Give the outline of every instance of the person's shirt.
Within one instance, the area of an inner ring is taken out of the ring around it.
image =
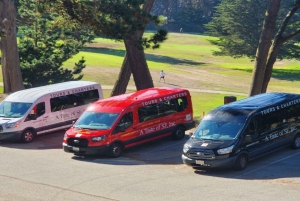
[[[166,74],[164,72],[160,72],[160,75],[163,76]]]

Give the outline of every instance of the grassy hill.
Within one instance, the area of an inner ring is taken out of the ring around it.
[[[216,39],[211,37],[199,35],[170,33],[166,42],[162,44],[161,48],[157,50],[149,49],[145,51],[148,64],[153,80],[155,86],[162,86],[169,85],[192,89],[197,89],[201,92],[192,92],[194,111],[196,116],[201,116],[215,107],[223,104],[225,96],[235,95],[238,100],[247,97],[251,80],[251,74],[254,63],[247,58],[236,59],[229,57],[217,57],[212,55],[212,51],[217,50],[217,47],[210,44],[206,39]],[[83,56],[86,60],[87,67],[84,71],[84,80],[89,80],[96,81],[104,85],[113,85],[117,77],[124,58],[125,50],[123,43],[117,42],[102,38],[98,38],[92,43],[87,45],[84,51],[75,56],[64,64],[65,67],[70,67]],[[298,87],[300,83],[300,62],[292,60],[276,61],[272,78],[269,84],[268,92],[275,91],[300,93],[300,88]],[[166,73],[166,83],[159,83],[159,71],[163,69]],[[134,86],[133,78],[131,78],[129,85]],[[105,93],[105,97],[109,97],[110,89]]]
[[[214,108],[224,103],[224,96],[236,96],[238,100],[247,97],[251,80],[251,74],[254,63],[246,58],[235,59],[230,57],[217,57],[212,55],[212,51],[219,49],[211,45],[206,39],[217,39],[208,36],[188,34],[169,33],[168,40],[162,44],[160,49],[154,50],[151,49],[145,50],[147,61],[153,80],[155,86],[176,86],[191,89],[195,116],[202,116]],[[102,85],[113,86],[116,80],[125,54],[125,49],[123,43],[98,37],[93,43],[87,45],[85,49],[64,63],[64,67],[72,68],[77,61],[83,57],[85,58],[87,67],[83,70],[84,76],[83,80],[97,81]],[[272,79],[269,84],[268,91],[300,93],[300,62],[293,60],[283,60],[275,63]],[[166,83],[159,82],[159,73],[163,69],[166,73]],[[109,97],[111,90],[106,88],[104,96]],[[129,84],[134,89],[134,82],[131,77]]]

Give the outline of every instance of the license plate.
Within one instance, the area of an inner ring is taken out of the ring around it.
[[[196,164],[200,165],[204,165],[204,161],[202,160],[196,160]]]
[[[79,147],[72,147],[73,151],[78,152],[80,151]]]

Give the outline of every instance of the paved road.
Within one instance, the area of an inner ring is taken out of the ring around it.
[[[183,143],[188,139],[188,135],[183,141],[173,141],[168,138],[126,150],[122,157],[114,159],[102,157],[79,157],[63,152],[61,143],[64,132],[39,136],[33,143],[25,144],[15,142],[5,143],[0,143],[0,201],[54,201],[90,201],[109,200],[132,201],[162,201],[211,200],[216,201],[220,200],[241,201],[280,201],[284,200],[291,201],[298,201],[300,196],[300,150],[293,150],[285,148],[270,155],[251,162],[246,170],[242,171],[224,170],[196,170],[183,164],[180,157]]]

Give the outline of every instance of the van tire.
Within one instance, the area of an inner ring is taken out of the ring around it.
[[[243,154],[239,156],[236,161],[234,167],[235,170],[244,170],[246,167],[248,163],[248,158],[246,154]]]
[[[297,134],[294,139],[292,144],[292,148],[295,149],[299,149],[300,147],[300,134]]]
[[[109,155],[111,158],[115,158],[119,157],[122,153],[123,151],[123,147],[121,143],[116,142],[112,144],[109,149]]]
[[[175,140],[180,140],[184,138],[185,136],[185,128],[181,126],[177,126],[179,127],[176,127],[172,134],[172,138]]]
[[[35,132],[31,129],[26,129],[28,130],[25,130],[22,134],[21,138],[22,142],[27,143],[29,143],[33,141],[35,136]]]

